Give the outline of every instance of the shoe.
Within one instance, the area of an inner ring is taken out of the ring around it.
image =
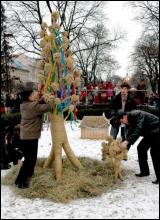
[[[19,188],[29,188],[29,182],[27,179],[25,182],[17,179],[15,181],[15,185]]]
[[[18,177],[15,181],[15,185],[18,187],[19,184],[20,187],[19,188],[21,188],[21,185],[27,186],[28,189],[30,183],[31,177],[28,177],[26,181],[22,180],[18,180],[20,179]],[[26,188],[26,187],[25,186],[25,188]]]
[[[18,182],[17,187],[22,189],[29,188],[29,184],[25,183],[19,183]]]
[[[154,181],[151,182],[154,184],[159,184],[159,180],[157,179]]]
[[[138,174],[134,174],[138,177],[150,176],[149,175],[151,174],[147,173],[147,174],[140,173]]]
[[[16,178],[15,183],[15,185],[17,185],[21,182],[17,179],[19,178]]]

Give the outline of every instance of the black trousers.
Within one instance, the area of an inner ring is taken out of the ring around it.
[[[140,168],[140,172],[144,174],[148,174],[150,173],[148,163],[148,158],[147,151],[150,149],[151,156],[154,169],[157,179],[159,179],[159,170],[160,156],[159,152],[160,152],[159,146],[160,144],[160,140],[159,133],[154,133],[156,134],[151,134],[147,136],[144,137],[141,141],[137,147],[139,163]]]
[[[19,172],[18,176],[17,177],[15,182],[18,183],[16,182],[22,183],[26,182],[28,178],[32,176],[34,174],[34,170],[37,159],[38,145],[38,139],[35,139],[31,140],[21,140],[22,151],[24,156],[24,160]]]

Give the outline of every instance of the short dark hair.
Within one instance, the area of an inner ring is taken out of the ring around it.
[[[117,113],[117,118],[118,120],[122,119],[125,114],[126,116],[126,112],[122,110],[118,110]]]
[[[21,99],[24,101],[28,101],[29,100],[29,96],[32,94],[33,90],[25,90],[21,92],[20,95]]]
[[[130,89],[130,85],[126,82],[122,82],[121,84],[121,88],[126,87],[128,89]]]

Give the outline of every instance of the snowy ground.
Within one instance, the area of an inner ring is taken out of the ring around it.
[[[130,169],[132,174],[124,179],[124,183],[122,187],[113,190],[107,191],[99,197],[97,197],[90,199],[80,199],[65,205],[64,204],[51,202],[44,199],[25,199],[14,194],[11,187],[7,186],[1,185],[1,219],[159,219],[159,185],[152,184],[151,181],[155,179],[155,175],[149,153],[149,163],[151,175],[147,177],[139,178],[133,174],[139,172],[139,167],[137,159],[137,154],[136,147],[139,140],[130,149],[128,157],[128,161],[122,161],[122,168]],[[80,128],[75,126],[73,131],[68,122],[66,125],[69,142],[74,152],[78,156],[87,156],[101,160],[101,142],[104,140],[84,140],[80,139]],[[45,126],[40,140],[39,141],[39,146],[38,157],[47,157],[49,153],[51,145],[51,141],[50,130]],[[1,170],[1,176],[5,176],[9,170]]]

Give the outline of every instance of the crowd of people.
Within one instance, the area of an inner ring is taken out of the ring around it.
[[[116,84],[113,84],[112,81],[102,81],[96,84],[92,83],[90,83],[85,87],[81,88],[79,92],[79,103],[82,104],[110,104],[114,96],[121,92],[119,91],[121,90],[120,85]],[[135,100],[136,105],[142,105],[147,104],[156,107],[160,108],[160,101],[158,93],[148,92],[146,86],[145,82],[142,80],[137,86],[137,88],[131,87],[129,88],[128,93],[129,91],[129,96]],[[12,113],[19,112],[20,110],[20,105],[22,101],[20,97],[19,93],[14,93],[10,94],[6,93],[8,94],[1,94],[1,99],[0,112],[3,113]]]
[[[121,90],[120,85],[114,84],[110,81],[106,81],[108,82],[101,82],[97,84],[90,83],[85,87],[82,88],[79,93],[80,104],[110,104],[114,96],[121,92],[119,91]],[[160,101],[158,93],[148,92],[145,84],[144,81],[141,81],[137,86],[137,88],[131,87],[129,88],[128,93],[131,98],[133,98],[137,106],[138,105],[142,105],[147,104],[156,107],[160,107]]]
[[[101,82],[97,84],[89,83],[86,88],[85,86],[83,89],[82,88],[79,95],[80,97],[80,102],[85,103],[86,103],[86,100],[89,103],[99,104],[100,103],[106,103],[110,101],[115,94],[116,93],[116,89],[112,82],[110,81],[105,82],[101,81]]]
[[[0,111],[2,113],[12,113],[19,112],[20,110],[20,105],[22,102],[21,98],[19,94],[20,93],[10,93],[12,94],[5,93],[7,94],[2,95],[4,94],[1,94],[1,104],[0,108],[1,106]]]

